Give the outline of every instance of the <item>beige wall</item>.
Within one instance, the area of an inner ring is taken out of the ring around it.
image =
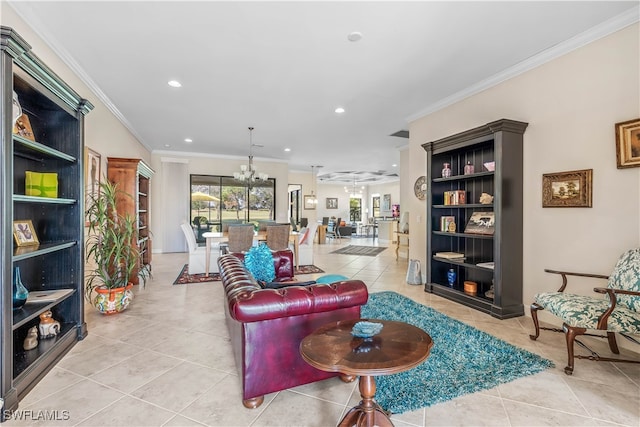
[[[425,174],[425,155],[421,144],[502,118],[513,119],[530,123],[524,135],[524,266],[523,277],[525,307],[531,302],[536,292],[557,290],[560,281],[542,271],[546,268],[609,274],[622,251],[640,246],[640,168],[616,169],[614,123],[640,117],[640,41],[638,23],[624,29],[460,102],[410,123],[409,176],[404,186],[411,185],[418,176]],[[542,208],[542,174],[588,168],[593,169],[593,208]],[[426,256],[425,206],[411,197],[411,257],[420,259],[424,264]],[[587,283],[580,292],[589,292],[594,285]]]

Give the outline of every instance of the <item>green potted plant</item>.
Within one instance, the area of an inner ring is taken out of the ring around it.
[[[136,219],[130,215],[119,214],[117,208],[117,198],[133,196],[118,189],[117,185],[105,178],[99,185],[99,190],[96,195],[91,195],[89,203],[86,210],[87,220],[89,224],[86,242],[86,257],[89,264],[84,296],[102,313],[109,314],[120,312],[128,306],[133,297],[132,289],[133,285],[130,281],[131,274],[138,274],[144,286],[150,272],[148,266],[144,266],[140,261],[140,251],[144,249],[137,244],[137,228]]]

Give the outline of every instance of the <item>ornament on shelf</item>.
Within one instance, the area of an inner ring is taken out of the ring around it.
[[[454,269],[452,268],[453,269],[449,269],[447,273],[447,277],[448,283],[450,287],[453,287],[456,281],[456,273]]]
[[[451,173],[450,163],[444,163],[443,166],[442,173],[442,177],[445,178],[451,177]]]
[[[20,269],[17,265],[14,269],[13,282],[13,309],[16,310],[22,308],[26,302],[28,297],[29,293],[27,289],[23,284],[21,278]]]
[[[480,197],[479,199],[479,203],[482,204],[491,204],[493,201],[493,196],[487,193],[485,193],[483,192]]]
[[[23,343],[23,349],[26,350],[31,350],[37,347],[38,345],[38,329],[35,325],[29,329],[26,337]]]
[[[50,338],[55,336],[60,333],[60,323],[52,318],[52,311],[48,310],[39,315],[40,319],[39,330],[41,338]]]

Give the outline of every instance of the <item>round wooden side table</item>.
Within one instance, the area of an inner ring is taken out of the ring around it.
[[[412,325],[403,322],[372,319],[356,319],[334,323],[322,327],[303,339],[300,346],[300,353],[304,360],[315,368],[330,372],[338,372],[344,375],[360,376],[359,387],[362,401],[348,412],[338,426],[393,426],[388,415],[374,400],[376,391],[375,376],[387,375],[406,371],[422,363],[428,356],[433,345],[431,337],[424,331]],[[383,323],[382,331],[371,338],[354,337],[350,332],[357,321],[366,321]]]

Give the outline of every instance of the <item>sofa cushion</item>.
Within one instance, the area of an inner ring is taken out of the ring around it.
[[[244,257],[244,263],[246,267],[257,281],[272,282],[276,276],[272,252],[267,245],[259,245],[251,248]]]
[[[278,289],[293,286],[308,286],[316,283],[316,281],[312,280],[310,281],[306,281],[302,282],[298,281],[270,282],[260,282],[261,287],[267,289]]]

